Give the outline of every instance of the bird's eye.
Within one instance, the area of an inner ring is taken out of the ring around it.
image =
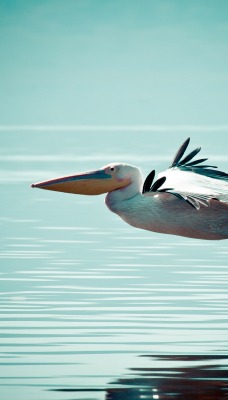
[[[113,170],[116,168],[112,167],[110,169],[111,171],[115,171]]]

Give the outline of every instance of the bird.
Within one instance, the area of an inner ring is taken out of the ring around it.
[[[218,170],[216,166],[204,164],[207,158],[194,159],[201,150],[200,146],[186,155],[184,155],[191,139],[189,137],[179,148],[167,170],[158,174],[154,182],[155,170],[152,170],[143,183],[143,177],[139,168],[128,164],[115,162],[97,170],[75,174],[32,184],[32,188],[37,188],[68,193],[87,195],[97,195],[106,193],[105,202],[109,210],[121,217],[123,221],[134,227],[158,233],[167,234],[202,240],[217,240],[228,239],[228,174]]]

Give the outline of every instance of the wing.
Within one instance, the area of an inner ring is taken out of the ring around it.
[[[155,171],[152,171],[147,177],[143,186],[143,193],[150,192],[168,192],[185,201],[198,210],[202,204],[204,206],[210,206],[210,199],[216,199],[220,201],[228,202],[228,174],[224,172],[216,170],[217,166],[207,165],[203,164],[208,158],[192,159],[197,155],[201,149],[200,147],[192,151],[187,156],[183,157],[190,141],[189,137],[182,145],[177,152],[169,168],[169,169],[158,175],[158,179],[153,183]]]

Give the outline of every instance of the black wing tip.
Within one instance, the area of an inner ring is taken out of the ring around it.
[[[159,189],[163,184],[166,180],[166,178],[165,176],[158,179],[153,183],[154,178],[155,174],[155,170],[152,170],[146,178],[143,186],[142,193],[142,194],[150,192],[153,192],[160,191]],[[161,189],[162,193],[163,192],[169,189]]]
[[[166,179],[165,175],[164,177],[159,178],[152,186],[150,190],[151,191],[155,192],[158,191],[158,190],[163,184],[166,180]]]
[[[166,180],[166,178],[165,176],[158,179],[152,184],[149,186],[145,186],[145,182],[143,188],[142,193],[155,192],[165,192],[169,190],[173,190],[170,188],[166,188],[160,189],[163,184]]]
[[[146,178],[144,182],[143,189],[142,188],[142,193],[149,192],[152,186],[155,174],[155,170],[152,170]]]
[[[186,149],[189,144],[191,139],[189,136],[184,142],[182,145],[182,146],[186,146]]]
[[[190,137],[188,137],[180,147],[175,155],[170,167],[174,167],[178,165],[179,163],[179,162],[184,154],[190,142]]]
[[[199,153],[201,149],[201,147],[199,147],[189,153],[185,158],[179,161],[178,165],[185,165],[191,160],[195,157],[195,155]]]
[[[185,141],[178,150],[176,154],[170,167],[170,168],[174,167],[187,169],[193,172],[197,172],[199,173],[205,169],[210,168],[217,168],[217,166],[210,165],[206,165],[202,164],[203,162],[208,160],[207,158],[203,158],[195,160],[192,159],[201,151],[201,147],[198,147],[192,151],[186,156],[183,159],[183,156],[187,148],[190,141],[190,137],[185,140]],[[223,176],[222,175],[221,170],[220,172],[219,170],[217,175]]]

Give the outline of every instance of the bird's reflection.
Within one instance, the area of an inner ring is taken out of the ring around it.
[[[147,367],[135,368],[130,369],[128,375],[112,382],[108,382],[108,388],[62,388],[51,389],[51,391],[66,393],[74,392],[92,395],[94,400],[96,397],[96,392],[104,392],[104,399],[107,400],[169,400],[228,400],[228,355],[206,356],[207,355],[198,356],[188,355],[184,356],[166,355],[156,356],[144,355]]]
[[[145,356],[150,358],[152,366],[145,368],[139,368],[131,369],[131,373],[134,374],[134,377],[129,376],[118,380],[115,384],[117,384],[118,388],[112,388],[107,390],[105,400],[123,400],[156,399],[163,400],[167,399],[200,400],[223,400],[228,399],[228,356],[175,356],[171,355],[169,356],[161,356],[157,357],[151,356]],[[162,366],[158,368],[153,366],[154,361],[161,361]]]

